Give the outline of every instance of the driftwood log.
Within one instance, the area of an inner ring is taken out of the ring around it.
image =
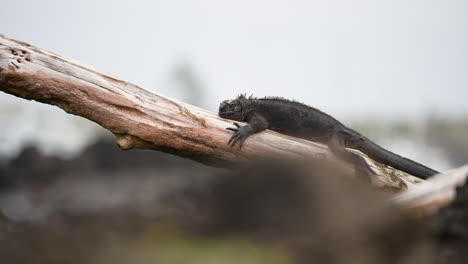
[[[403,191],[393,197],[392,201],[396,204],[409,209],[423,215],[430,215],[438,212],[437,210],[450,204],[457,198],[457,188],[465,185],[468,174],[468,164],[459,168],[451,170],[442,174],[439,174],[417,185],[410,190]]]
[[[283,135],[270,131],[263,132],[249,138],[243,148],[235,147],[231,148],[226,143],[232,133],[224,129],[232,125],[231,121],[219,118],[216,114],[154,93],[133,84],[64,58],[53,53],[26,43],[0,35],[0,90],[19,97],[57,106],[68,113],[84,117],[97,123],[112,132],[116,137],[116,142],[122,149],[141,148],[152,149],[167,152],[214,166],[225,166],[254,157],[273,155],[274,156],[303,157],[335,159],[326,146],[316,143]],[[422,180],[371,160],[362,153],[356,152],[364,157],[377,173],[385,186],[400,189],[408,189]]]

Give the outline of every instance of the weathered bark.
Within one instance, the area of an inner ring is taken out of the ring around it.
[[[459,168],[454,169],[443,174],[439,174],[416,186],[410,190],[407,190],[398,194],[393,198],[393,202],[409,209],[423,215],[429,215],[435,213],[440,209],[450,204],[455,200],[457,187],[465,186],[468,175],[468,165],[465,165]]]
[[[213,113],[154,93],[130,83],[100,72],[88,66],[84,66],[32,45],[0,35],[0,90],[24,98],[58,106],[67,112],[96,122],[116,135],[116,142],[122,149],[141,148],[153,149],[174,154],[210,165],[223,166],[254,157],[271,155],[276,157],[281,156],[323,158],[334,159],[326,146],[268,131],[250,137],[243,148],[235,147],[231,148],[226,143],[232,133],[224,128],[233,125],[231,121],[222,119]],[[377,172],[386,186],[403,189],[421,180],[400,171],[375,163],[362,153],[356,152],[364,157]]]

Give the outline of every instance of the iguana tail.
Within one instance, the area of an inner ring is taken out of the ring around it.
[[[408,173],[419,178],[426,179],[440,172],[434,170],[414,161],[396,154],[385,149],[381,147],[367,138],[359,135],[358,137],[352,137],[355,138],[349,141],[349,147],[357,149],[364,153],[374,160],[397,169]]]

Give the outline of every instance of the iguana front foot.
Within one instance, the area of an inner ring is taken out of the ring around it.
[[[233,123],[236,127],[237,128],[233,128],[229,127],[225,129],[235,132],[234,133],[231,137],[228,142],[228,146],[229,144],[232,148],[237,142],[239,142],[239,146],[241,149],[244,143],[245,139],[253,133],[252,129],[247,125],[245,126],[241,126],[237,123]]]

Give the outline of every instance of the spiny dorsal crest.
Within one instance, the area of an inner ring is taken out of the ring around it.
[[[240,100],[244,100],[255,99],[257,98],[253,97],[253,94],[248,97],[247,98],[246,93],[242,94],[239,94],[236,99]]]
[[[304,107],[310,108],[329,116],[329,115],[325,113],[319,109],[310,106],[304,103],[294,100],[287,99],[283,97],[275,96],[267,96],[260,98],[254,97],[253,94],[248,97],[247,98],[246,93],[238,95],[237,99],[246,102],[244,101],[251,100],[269,100],[282,102],[289,103],[287,102],[303,106]],[[330,116],[332,119],[333,117]]]

